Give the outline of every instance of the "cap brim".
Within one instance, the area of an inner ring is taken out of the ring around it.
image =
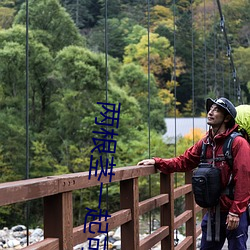
[[[208,113],[212,105],[215,104],[214,100],[210,98],[208,98],[206,102],[206,107],[207,113]]]

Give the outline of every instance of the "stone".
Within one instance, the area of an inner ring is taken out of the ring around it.
[[[26,230],[26,227],[23,225],[18,225],[11,228],[11,229],[13,232]]]

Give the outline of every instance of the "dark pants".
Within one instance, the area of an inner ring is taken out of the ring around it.
[[[212,241],[206,241],[207,231],[207,216],[208,218],[207,212],[205,215],[202,221],[201,225],[202,229],[202,233],[201,246],[200,250],[221,250],[225,242],[226,237],[228,241],[228,249],[231,250],[246,250],[247,248],[246,244],[248,237],[248,225],[247,212],[246,212],[241,215],[240,220],[239,226],[236,229],[232,230],[227,230],[226,222],[227,214],[228,213],[221,213],[220,216],[220,240],[219,242],[215,241],[215,219],[213,215],[211,216],[212,232]]]

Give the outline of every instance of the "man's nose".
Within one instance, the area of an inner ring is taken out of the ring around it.
[[[210,113],[212,113],[214,112],[214,108],[212,108],[208,111],[208,115]]]

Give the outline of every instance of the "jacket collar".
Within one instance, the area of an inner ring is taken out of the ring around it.
[[[215,135],[214,139],[212,136],[212,131],[211,127],[207,133],[207,142],[211,143],[211,142],[215,141],[219,141],[223,140],[229,135],[233,132],[236,131],[238,131],[238,124],[236,124],[231,128],[227,129],[224,133],[222,133]]]

